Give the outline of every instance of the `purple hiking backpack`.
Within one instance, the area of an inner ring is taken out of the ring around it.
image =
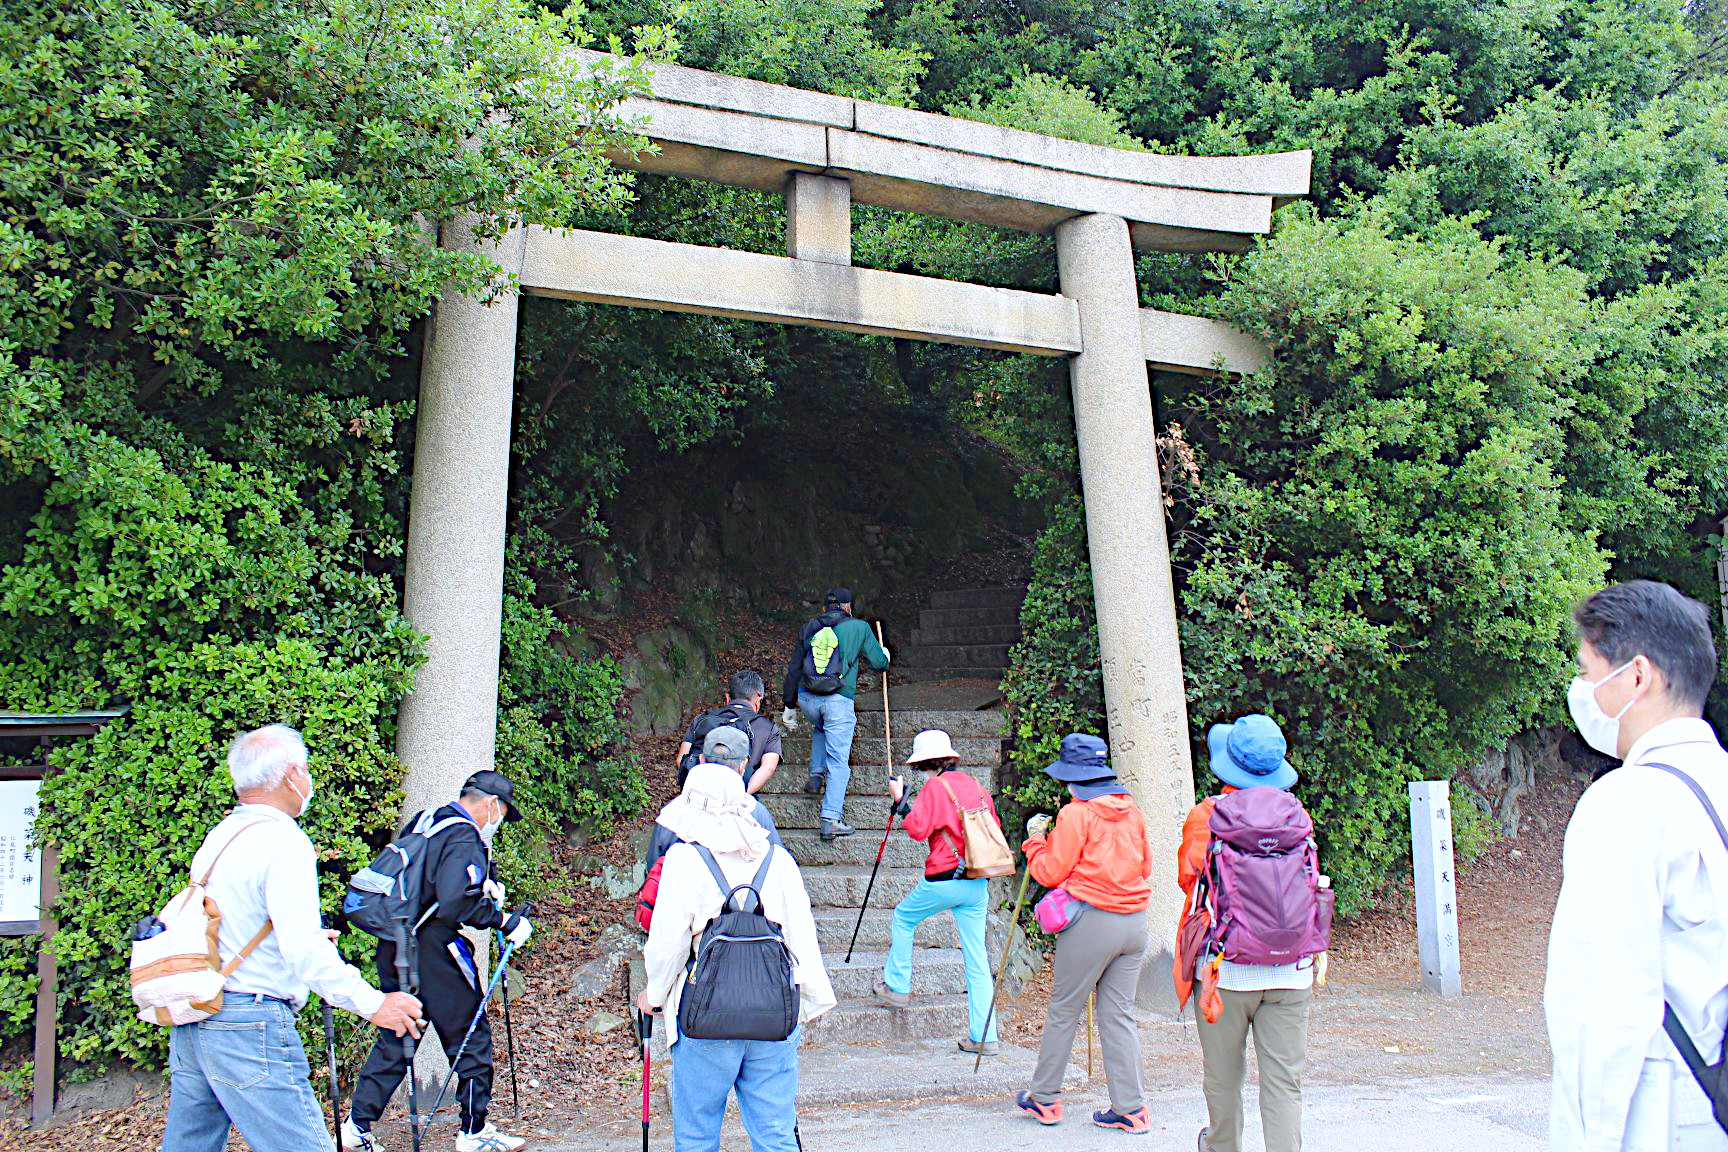
[[[1254,786],[1218,798],[1208,825],[1212,834],[1208,868],[1214,913],[1207,949],[1237,963],[1286,965],[1328,949],[1335,897],[1331,890],[1319,888],[1319,868],[1312,821],[1297,798],[1282,789]]]

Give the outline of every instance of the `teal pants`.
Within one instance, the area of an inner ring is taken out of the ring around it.
[[[996,1021],[991,1016],[992,979],[986,948],[986,922],[989,898],[989,883],[987,879],[923,880],[894,908],[890,948],[883,981],[892,992],[909,993],[911,989],[914,933],[919,924],[942,911],[951,911],[957,925],[964,959],[971,1040],[997,1040]],[[989,1022],[988,1036],[984,1034],[987,1018]]]

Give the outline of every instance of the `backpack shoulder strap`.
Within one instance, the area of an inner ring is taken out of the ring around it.
[[[756,911],[761,912],[765,906],[762,894],[770,866],[773,860],[775,847],[773,843],[769,843],[763,861],[751,880],[750,889],[756,898],[757,904]]]
[[[241,950],[219,970],[224,979],[233,973],[245,960],[273,931],[273,925],[271,920],[267,919],[261,927]]]
[[[1697,1082],[1714,1105],[1718,1088],[1714,1083],[1711,1069],[1685,1029],[1672,1006],[1664,1001],[1663,1028]],[[1688,774],[1670,765],[1649,762],[1646,766],[1663,771],[1677,778],[1690,789],[1708,815],[1724,845],[1728,848],[1728,832],[1714,806],[1699,784]]]
[[[197,882],[202,886],[208,886],[217,864],[226,851],[246,832],[256,827],[269,823],[269,819],[261,819],[250,823],[239,829],[219,850],[206,869],[203,878]]]
[[[707,847],[699,843],[685,842],[694,847],[706,864],[717,883],[724,897],[730,898],[731,887],[713,854]]]

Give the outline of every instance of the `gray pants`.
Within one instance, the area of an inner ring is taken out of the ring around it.
[[[1064,1077],[1071,1057],[1076,1029],[1083,1020],[1089,995],[1097,993],[1096,1017],[1112,1109],[1123,1116],[1144,1106],[1141,1047],[1132,1008],[1147,944],[1147,911],[1122,915],[1088,907],[1079,920],[1059,935],[1053,966],[1053,986],[1031,1088],[1031,1097],[1044,1104],[1060,1099]]]
[[[1204,1058],[1203,1081],[1209,1116],[1207,1143],[1212,1152],[1240,1152],[1244,1123],[1242,1099],[1248,1033],[1252,1030],[1259,1069],[1259,1104],[1266,1152],[1301,1152],[1302,1077],[1305,1065],[1307,1028],[1311,989],[1252,991],[1219,990],[1224,1007],[1218,1023],[1208,1024],[1197,1011],[1197,1028]]]

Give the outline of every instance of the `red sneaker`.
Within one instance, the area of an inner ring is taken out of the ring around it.
[[[1016,1102],[1018,1107],[1038,1120],[1040,1124],[1047,1126],[1059,1124],[1063,1118],[1063,1106],[1060,1100],[1049,1103],[1043,1103],[1034,1099],[1029,1092],[1023,1090],[1017,1094]]]

